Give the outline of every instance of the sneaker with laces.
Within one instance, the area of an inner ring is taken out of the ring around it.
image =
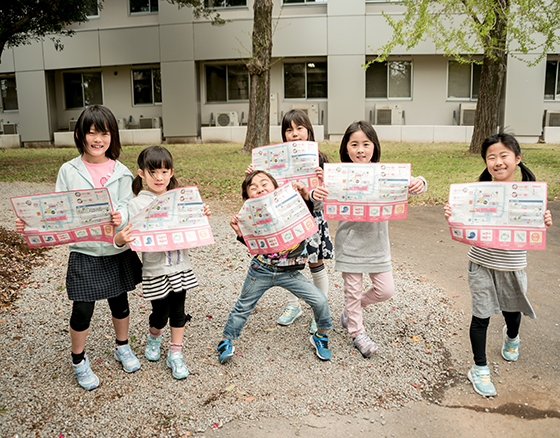
[[[183,361],[183,353],[179,352],[174,353],[168,352],[166,363],[168,367],[172,370],[172,374],[175,379],[183,379],[187,377],[189,373],[187,368]]]
[[[126,372],[131,373],[137,371],[140,367],[140,363],[132,351],[129,345],[127,344],[115,348],[114,356],[116,360],[122,363],[123,368]]]
[[[295,320],[297,318],[302,315],[303,312],[299,303],[297,306],[287,305],[284,310],[284,312],[279,318],[277,322],[281,325],[286,326],[292,324]]]
[[[310,338],[311,344],[315,347],[316,351],[316,355],[323,361],[327,361],[331,359],[331,353],[328,347],[328,338],[326,335],[318,336],[318,332],[315,332]]]
[[[317,326],[314,314],[313,316],[310,324],[310,328],[309,330],[312,334],[316,332],[317,330]]]
[[[519,334],[514,340],[510,340],[507,336],[507,326],[504,326],[503,331],[503,339],[504,341],[502,349],[502,356],[505,360],[510,361],[516,361],[519,356],[519,350],[518,348],[520,343],[520,339]]]
[[[353,341],[355,347],[360,350],[361,354],[366,358],[370,357],[377,351],[378,347],[369,337],[367,334],[363,333],[356,337]]]
[[[157,361],[160,357],[160,350],[162,335],[155,337],[149,333],[147,336],[147,344],[145,350],[145,356],[148,360],[153,361]]]
[[[78,382],[84,389],[89,390],[93,390],[99,386],[99,380],[97,376],[92,372],[87,355],[85,355],[84,359],[81,363],[77,364],[72,363],[72,367],[74,372],[77,376]]]
[[[340,316],[340,323],[343,328],[348,329],[348,318],[345,311],[345,308],[341,311]]]
[[[229,340],[225,339],[219,343],[217,350],[219,354],[219,360],[221,364],[223,364],[229,361],[233,356],[235,349]]]
[[[479,394],[486,397],[493,396],[497,394],[494,386],[491,381],[490,371],[488,366],[479,366],[473,365],[473,367],[469,370],[468,374],[468,378],[473,385],[475,391]]]

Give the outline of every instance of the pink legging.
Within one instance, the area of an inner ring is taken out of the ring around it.
[[[368,273],[373,284],[371,288],[364,292],[362,285],[363,273],[353,273],[343,272],[342,275],[344,282],[345,307],[348,318],[348,330],[353,339],[362,333],[366,333],[363,323],[362,309],[371,304],[385,301],[392,297],[394,290],[394,284],[392,271],[378,273]]]

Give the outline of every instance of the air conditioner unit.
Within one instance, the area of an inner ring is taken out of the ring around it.
[[[161,128],[161,117],[140,117],[139,120],[139,129],[154,129]]]
[[[279,97],[278,93],[271,93],[270,96],[270,124],[271,126],[275,126],[279,125]]]
[[[545,110],[545,126],[554,127],[560,127],[560,110]]]
[[[78,121],[73,119],[69,121],[69,131],[74,132],[75,130],[76,124],[77,122]]]
[[[459,124],[463,126],[474,126],[476,108],[476,104],[465,103],[461,103],[459,107]]]
[[[298,109],[302,110],[306,113],[310,120],[313,125],[319,125],[319,105],[316,103],[292,103],[292,109]]]
[[[17,134],[17,127],[18,125],[14,123],[5,123],[1,126],[3,126],[3,131],[4,135],[10,135]]]
[[[119,118],[118,120],[117,118],[118,129],[121,130],[127,129],[127,118]]]
[[[216,126],[226,127],[229,126],[239,126],[239,119],[237,111],[230,111],[226,112],[216,112]]]
[[[403,121],[403,112],[399,104],[376,104],[375,107],[375,125],[401,125]]]

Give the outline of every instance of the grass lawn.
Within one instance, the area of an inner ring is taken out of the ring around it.
[[[409,198],[412,205],[434,204],[442,204],[446,202],[450,184],[476,181],[485,167],[481,156],[468,153],[468,144],[444,143],[381,143],[381,162],[408,162],[412,164],[412,174],[416,176],[421,175],[425,177],[429,185],[427,194]],[[183,186],[195,185],[205,199],[220,200],[227,204],[241,206],[240,188],[245,169],[251,160],[251,156],[239,154],[242,144],[188,144],[186,145],[166,145],[174,158],[177,178]],[[55,183],[58,170],[63,163],[77,156],[77,150],[73,148],[58,149],[0,149],[0,182],[17,181]],[[548,185],[548,200],[560,200],[560,145],[536,144],[521,145],[523,153],[523,161],[533,172],[539,181],[546,181]],[[135,173],[137,156],[144,146],[125,146],[119,160]],[[339,143],[320,143],[320,149],[328,155],[332,162],[338,162]]]

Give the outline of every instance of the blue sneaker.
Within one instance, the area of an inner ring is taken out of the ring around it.
[[[157,361],[160,357],[160,348],[162,337],[162,335],[155,337],[149,333],[147,336],[147,344],[145,350],[145,356],[148,360],[153,361]]]
[[[125,371],[129,373],[137,371],[140,367],[140,363],[132,351],[129,345],[127,344],[115,348],[114,356],[116,360],[121,362]]]
[[[298,306],[287,305],[284,310],[284,312],[279,318],[277,322],[281,325],[286,326],[292,324],[295,320],[297,318],[302,315],[303,312],[299,303]]]
[[[226,339],[223,339],[219,344],[217,350],[219,354],[219,360],[221,364],[223,364],[229,361],[232,357],[235,350],[230,341]]]
[[[310,325],[310,330],[309,330],[311,334],[315,333],[317,330],[317,326],[314,314],[313,316]]]
[[[172,374],[175,379],[183,379],[187,377],[189,373],[187,368],[183,361],[183,356],[181,352],[177,352],[172,354],[168,352],[166,363],[168,367],[172,370]]]
[[[469,370],[468,374],[468,378],[472,383],[475,391],[479,394],[486,397],[493,396],[497,394],[494,386],[491,381],[489,366],[480,366],[473,365],[473,367]]]
[[[84,359],[81,363],[76,365],[72,363],[72,367],[74,372],[77,376],[78,382],[84,389],[89,390],[93,390],[99,386],[99,380],[97,376],[92,372],[87,355],[85,355]]]
[[[502,356],[505,360],[510,361],[516,361],[519,356],[519,350],[518,348],[520,343],[520,339],[519,334],[514,340],[510,340],[507,336],[507,326],[504,326],[503,331],[503,339],[504,341],[502,349]]]
[[[325,333],[325,335],[317,336],[319,332],[315,332],[310,338],[310,343],[314,346],[316,350],[316,354],[321,360],[326,361],[331,359],[331,353],[328,347],[328,338]]]

